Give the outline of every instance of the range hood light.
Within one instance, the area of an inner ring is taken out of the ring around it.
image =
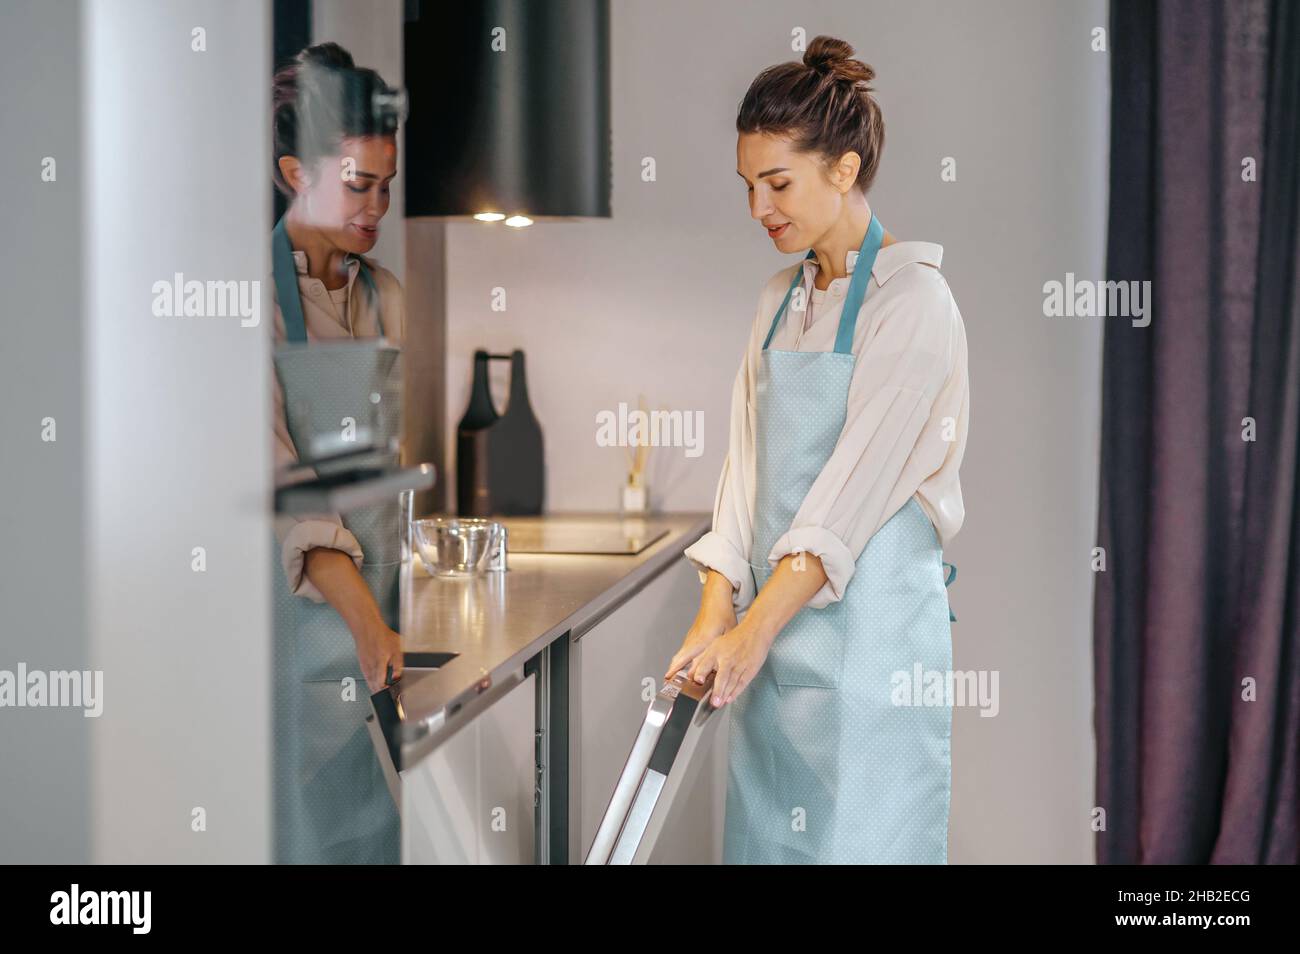
[[[500,221],[506,217],[503,213],[495,212],[482,212],[474,215],[475,220],[486,222],[493,222]]]
[[[488,210],[509,215],[523,210],[538,223],[589,218],[610,218],[612,169],[610,0],[473,0],[467,3],[407,0],[389,5],[403,11],[404,85],[409,96],[409,118],[402,124],[407,216],[468,219]]]
[[[533,219],[523,215],[513,215],[505,220],[505,225],[516,228],[522,228],[533,224]]]

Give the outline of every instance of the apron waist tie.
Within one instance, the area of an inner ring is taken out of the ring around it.
[[[957,573],[957,568],[955,564],[944,562],[941,565],[951,568],[951,572],[947,576],[944,583],[946,589],[955,580]],[[950,617],[950,621],[956,621],[956,617],[953,615],[951,607],[949,611]]]

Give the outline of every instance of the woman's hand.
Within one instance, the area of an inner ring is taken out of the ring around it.
[[[710,644],[728,630],[736,625],[732,587],[727,578],[717,571],[710,569],[701,596],[701,605],[681,647],[673,657],[663,678],[665,682],[671,681],[680,670],[693,660]]]
[[[680,648],[672,659],[664,676],[664,681],[670,681],[682,669],[698,657],[709,646],[726,632],[736,626],[734,610],[707,610],[702,606]]]
[[[716,670],[711,698],[712,704],[716,709],[734,700],[749,684],[762,667],[767,657],[772,641],[749,622],[748,618],[708,645],[695,660],[688,677],[702,683]]]
[[[389,628],[380,619],[354,633],[358,659],[371,693],[377,692],[401,676],[403,667],[403,658],[400,635]],[[388,668],[392,665],[392,678],[387,680]]]
[[[743,691],[762,668],[772,644],[782,629],[826,581],[827,577],[819,556],[801,553],[788,554],[781,559],[749,608],[743,621],[709,643],[696,657],[688,677],[702,683],[716,670],[711,697],[713,706],[719,707],[732,701]]]

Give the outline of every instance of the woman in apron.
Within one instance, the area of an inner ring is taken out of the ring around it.
[[[951,634],[943,549],[965,517],[958,475],[967,433],[968,395],[964,325],[939,267],[941,246],[889,236],[866,201],[883,148],[883,122],[867,84],[875,75],[843,41],[818,36],[800,62],[771,67],[754,80],[739,110],[738,171],[749,187],[751,211],[782,253],[810,249],[803,261],[774,275],[763,291],[733,392],[729,445],[715,501],[713,529],[685,551],[704,585],[699,614],[664,676],[684,670],[700,683],[713,673],[712,704],[735,703],[731,718],[723,857],[724,863],[946,863],[950,792]]]
[[[400,563],[397,499],[338,514],[278,516],[275,597],[275,860],[282,863],[398,863],[400,822],[365,725],[369,695],[402,674],[401,640],[396,631],[396,586]],[[379,338],[398,346],[404,339],[402,289],[392,273],[361,256],[373,247],[389,203],[389,184],[396,173],[396,95],[375,72],[356,68],[349,54],[333,43],[305,49],[276,75],[274,83],[274,179],[290,204],[271,235],[276,309],[274,332],[278,351],[332,339]],[[297,464],[312,435],[294,432],[284,410],[298,402],[335,420],[365,412],[335,404],[352,399],[357,389],[336,387],[326,363],[293,381],[275,377],[275,460],[278,473]],[[400,408],[400,391],[393,349],[384,347],[393,370],[381,389],[381,400]],[[395,436],[398,414],[376,416],[379,442]]]

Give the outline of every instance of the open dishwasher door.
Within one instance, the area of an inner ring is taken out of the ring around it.
[[[708,699],[714,682],[712,673],[703,685],[687,679],[684,669],[660,689],[648,709],[587,856],[584,864],[646,864],[671,810],[676,795],[694,778],[693,767],[698,768],[696,753],[707,752],[721,717]]]

